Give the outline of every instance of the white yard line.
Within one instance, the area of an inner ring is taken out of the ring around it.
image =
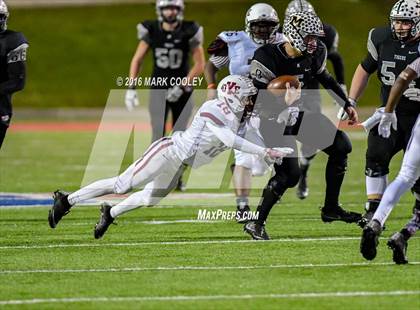
[[[0,275],[31,274],[56,273],[103,273],[126,272],[137,272],[160,271],[196,271],[241,270],[266,269],[285,269],[308,268],[329,268],[352,267],[377,266],[390,266],[396,264],[392,262],[374,263],[365,262],[363,263],[343,263],[321,264],[313,264],[277,265],[255,266],[251,265],[247,266],[184,266],[162,267],[140,267],[118,268],[87,269],[45,269],[23,270],[0,270]],[[419,265],[420,262],[410,262],[409,265]]]
[[[37,249],[60,248],[91,247],[136,247],[160,245],[175,245],[173,246],[182,245],[221,244],[240,244],[244,243],[261,244],[279,243],[288,242],[324,242],[347,241],[360,241],[360,237],[321,237],[317,238],[287,238],[262,241],[248,240],[250,239],[242,240],[218,240],[196,241],[173,241],[151,242],[118,243],[104,243],[100,241],[89,243],[63,244],[39,245],[22,245],[0,246],[0,250],[19,249]],[[420,237],[414,237],[410,239],[417,239]],[[379,238],[385,241],[386,238]]]
[[[349,297],[363,297],[386,296],[395,296],[420,295],[420,291],[404,291],[377,291],[333,292],[318,292],[296,293],[291,293],[287,294],[283,293],[277,294],[257,294],[235,295],[223,295],[173,296],[144,296],[122,297],[84,297],[62,298],[42,298],[15,300],[4,300],[0,301],[0,305],[13,305],[30,304],[53,303],[71,303],[94,302],[147,302],[160,301],[164,302],[171,301],[194,301],[217,300],[239,300],[262,299],[300,299],[323,298],[336,297],[334,298]]]

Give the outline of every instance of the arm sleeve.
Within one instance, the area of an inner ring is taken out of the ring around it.
[[[189,40],[189,43],[190,49],[193,49],[203,44],[204,39],[203,28],[204,27],[197,25],[199,24],[195,24],[195,27],[197,27],[197,30]]]
[[[13,93],[23,89],[25,85],[26,73],[26,53],[28,46],[27,42],[19,46],[11,51],[7,54],[7,66],[8,80],[0,84],[0,94],[4,95]]]
[[[150,45],[151,42],[149,28],[149,24],[146,22],[142,23],[139,23],[137,26],[137,34],[139,41],[143,40],[144,41]]]
[[[206,122],[208,127],[216,137],[220,140],[227,146],[244,152],[258,155],[262,157],[266,156],[266,150],[262,147],[252,143],[238,136],[231,130],[225,126],[217,126],[210,122]]]
[[[344,108],[346,108],[350,106],[352,106],[348,99],[346,95],[338,83],[331,75],[326,68],[324,71],[319,74],[316,75],[316,79],[322,84],[325,89],[331,93],[331,92],[337,96],[343,101],[344,101]]]
[[[229,57],[227,56],[221,56],[211,55],[209,59],[210,62],[218,69],[229,65]]]
[[[361,63],[362,66],[364,70],[370,74],[371,74],[377,70],[378,64],[377,62],[378,58],[378,53],[377,48],[375,42],[374,44],[373,36],[375,29],[372,29],[369,33],[368,39],[367,42],[367,47],[368,53],[366,57]]]

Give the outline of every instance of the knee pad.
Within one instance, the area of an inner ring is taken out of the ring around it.
[[[379,163],[368,160],[367,159],[365,170],[365,175],[369,177],[380,177],[385,176],[389,174],[389,168],[384,166]]]
[[[243,152],[235,150],[234,155],[235,153],[235,165],[238,166],[244,167],[248,169],[252,169],[253,167],[253,156],[254,155]]]
[[[288,173],[278,173],[270,180],[268,185],[277,193],[280,193],[281,196],[287,188],[292,188],[296,186],[298,184],[300,176],[300,171],[295,172],[291,171]]]

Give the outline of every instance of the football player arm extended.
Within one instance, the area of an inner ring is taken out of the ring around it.
[[[8,79],[0,84],[0,94],[4,95],[13,93],[23,89],[25,85],[26,75],[26,51],[28,46],[27,44],[23,44],[8,53],[7,58],[7,67]]]
[[[210,122],[207,122],[207,126],[217,138],[230,148],[236,149],[244,152],[258,155],[262,157],[265,157],[267,153],[267,149],[263,147],[259,146],[244,139],[235,134],[232,130],[225,126],[217,126]]]
[[[388,99],[385,109],[385,113],[392,113],[395,109],[403,93],[408,87],[411,82],[418,77],[418,73],[409,66],[401,72],[394,85],[392,87]],[[413,64],[413,65],[417,63],[417,67],[420,68],[420,57]]]
[[[148,43],[143,40],[141,40],[138,45],[137,49],[131,61],[130,66],[129,75],[130,79],[133,79],[137,77],[139,73],[140,69],[141,66],[148,51],[150,47]]]
[[[361,64],[359,64],[353,76],[351,86],[349,93],[349,98],[357,102],[362,95],[368,83],[370,75],[363,67]]]
[[[228,65],[229,61],[228,52],[228,48],[227,43],[220,39],[221,38],[217,38],[208,46],[207,51],[210,57],[205,66],[204,74],[207,84],[207,89],[217,89],[217,72],[223,67]]]
[[[188,80],[192,82],[194,77],[198,77],[199,76],[203,73],[205,65],[205,61],[204,50],[201,44],[192,49],[191,52],[192,54],[193,66],[190,70],[187,76]]]
[[[344,109],[347,109],[348,107],[352,107],[352,105],[348,99],[347,96],[344,91],[339,84],[328,71],[329,70],[325,69],[315,75],[316,79],[319,81],[326,90],[331,91],[337,95],[344,103]]]

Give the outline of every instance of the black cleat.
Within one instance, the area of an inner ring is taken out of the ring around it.
[[[114,218],[111,216],[110,211],[112,207],[112,206],[104,202],[101,206],[101,215],[99,220],[94,229],[94,235],[95,239],[98,239],[102,237],[105,233],[110,225],[114,222]]]
[[[261,225],[253,221],[251,221],[244,225],[244,231],[251,235],[254,240],[270,240],[270,239],[265,229],[265,225]]]
[[[408,263],[408,259],[406,255],[407,251],[408,244],[403,235],[399,232],[398,232],[393,235],[390,238],[387,243],[388,247],[393,250],[393,261],[397,264],[406,264]]]
[[[307,185],[307,177],[305,176],[301,176],[298,184],[296,194],[298,198],[302,200],[307,198],[309,194],[309,189]]]
[[[249,206],[247,205],[246,205],[243,207],[237,206],[236,216],[235,216],[237,223],[243,224],[248,222],[248,215],[250,214],[251,210]]]
[[[325,207],[321,208],[321,217],[322,221],[326,223],[336,221],[342,221],[348,223],[356,223],[360,221],[362,217],[363,216],[359,213],[354,212],[350,211],[347,211],[343,209],[339,206],[335,206],[334,208],[329,207]]]
[[[367,224],[363,230],[362,235],[360,246],[360,251],[364,258],[368,260],[372,260],[376,257],[377,251],[377,246],[379,243],[379,237],[382,231],[381,224],[376,220],[372,220]]]
[[[63,216],[67,215],[70,211],[71,206],[68,202],[67,198],[68,196],[69,195],[60,190],[58,190],[54,192],[53,196],[54,202],[52,207],[49,211],[48,217],[48,221],[51,228],[55,228]]]

